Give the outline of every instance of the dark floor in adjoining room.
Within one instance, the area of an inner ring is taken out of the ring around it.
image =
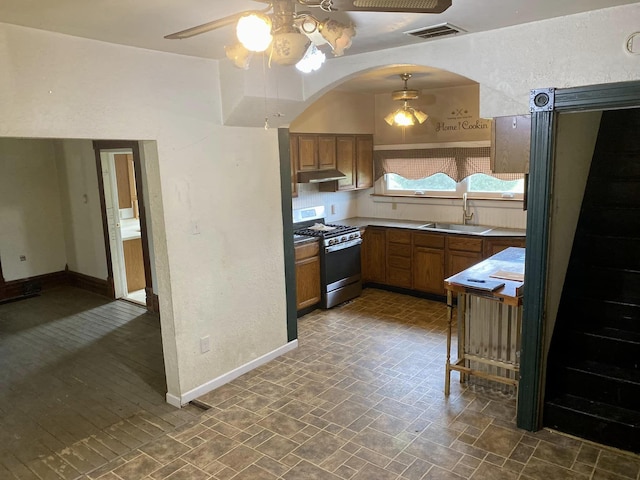
[[[124,301],[113,301],[73,288],[62,288],[45,292],[40,296],[0,305],[0,478],[75,478],[195,418],[193,408],[178,410],[165,403],[166,387],[160,333],[159,318],[140,307]]]
[[[640,457],[544,430],[533,434],[515,428],[515,399],[458,383],[456,374],[449,399],[443,396],[446,313],[444,304],[368,288],[360,298],[328,311],[315,311],[299,320],[299,348],[198,399],[210,407],[208,411],[190,411],[184,424],[146,441],[139,437],[148,423],[123,422],[117,432],[136,439],[139,443],[121,454],[114,451],[107,464],[80,476],[78,459],[94,458],[108,446],[103,440],[75,442],[72,455],[63,450],[29,465],[32,476],[14,478],[72,478],[111,480],[497,480],[640,480]],[[128,374],[101,380],[105,383],[120,382],[123,393],[140,373],[127,365]],[[53,316],[63,323],[76,315],[72,312]],[[13,478],[0,469],[0,478]],[[5,402],[0,405],[5,419]],[[179,413],[165,404],[168,412]],[[149,359],[161,354],[149,352]]]

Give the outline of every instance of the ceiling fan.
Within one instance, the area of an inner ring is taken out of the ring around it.
[[[452,0],[253,0],[267,5],[264,9],[255,11],[244,11],[165,36],[166,39],[184,39],[230,25],[235,23],[239,43],[225,48],[227,56],[238,67],[247,68],[253,52],[262,52],[270,48],[270,60],[281,65],[299,64],[303,60],[307,60],[306,65],[307,70],[297,67],[305,72],[317,69],[324,60],[324,54],[317,47],[326,44],[330,45],[334,55],[339,56],[351,45],[351,39],[355,34],[355,26],[345,25],[330,18],[318,20],[308,11],[297,11],[297,6],[316,8],[322,12],[393,12],[416,13],[440,13],[451,6]]]

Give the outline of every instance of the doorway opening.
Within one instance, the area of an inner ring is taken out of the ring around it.
[[[146,306],[149,310],[156,311],[153,291],[147,230],[147,222],[144,205],[142,165],[137,142],[98,141],[94,142],[99,183],[109,278],[114,299],[122,299]]]

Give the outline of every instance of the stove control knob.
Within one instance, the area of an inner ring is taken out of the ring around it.
[[[348,240],[347,236],[342,236],[341,240],[339,241],[344,242],[348,241]]]
[[[332,245],[336,242],[334,241],[336,240],[332,239],[330,240],[329,241],[329,245]]]

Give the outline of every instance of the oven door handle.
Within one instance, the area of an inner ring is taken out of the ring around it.
[[[352,240],[334,245],[326,247],[325,248],[325,253],[329,253],[341,250],[352,247],[358,245],[362,243],[362,239],[361,238],[357,238]]]

